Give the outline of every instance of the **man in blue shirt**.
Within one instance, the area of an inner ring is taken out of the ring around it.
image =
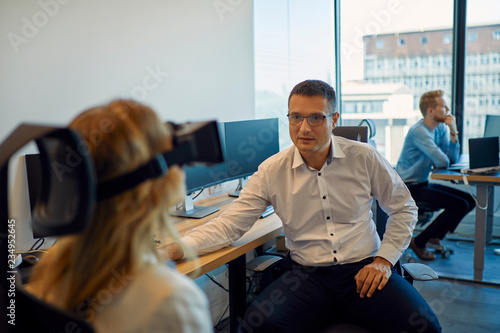
[[[442,90],[428,91],[422,95],[419,104],[421,112],[424,118],[411,127],[406,137],[401,154],[398,161],[396,170],[407,185],[415,202],[426,202],[434,210],[445,209],[423,232],[411,240],[410,246],[420,259],[431,260],[435,259],[435,255],[427,250],[428,246],[442,248],[441,241],[448,232],[453,232],[463,217],[475,207],[474,199],[467,193],[442,185],[429,183],[428,178],[432,168],[446,168],[457,161],[459,157],[460,147],[457,136],[455,117],[451,115],[444,99]]]

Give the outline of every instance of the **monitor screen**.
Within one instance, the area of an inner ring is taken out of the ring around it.
[[[42,179],[41,160],[39,154],[26,154],[25,157],[25,161],[27,177],[28,191],[29,200],[30,206],[30,210],[33,211],[40,191],[42,186]]]
[[[185,172],[186,176],[186,186],[187,194],[190,194],[201,189],[215,185],[226,181],[227,179],[226,163],[221,163],[211,166],[202,165],[184,166],[183,168]]]
[[[485,128],[484,133],[484,137],[499,137],[499,143],[500,141],[500,115],[486,115]]]
[[[267,119],[258,119],[242,121],[228,122],[224,123],[225,145],[225,151],[228,179],[233,179],[245,177],[251,175],[257,171],[259,165],[269,157],[279,152],[278,118],[271,118]]]
[[[486,115],[486,120],[485,124],[484,137],[493,137],[495,136],[500,137],[500,115]]]
[[[182,166],[186,176],[186,186],[187,194],[224,182],[227,180],[226,162],[210,165],[198,164]],[[219,122],[218,125],[220,139],[223,152],[225,151],[224,132],[224,123]]]

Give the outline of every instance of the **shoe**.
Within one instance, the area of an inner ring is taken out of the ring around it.
[[[436,249],[434,250],[439,250],[441,251],[445,249],[445,248],[440,239],[438,238],[432,238],[427,242],[426,247]]]
[[[435,259],[435,255],[431,252],[428,251],[427,248],[420,248],[416,246],[414,237],[412,238],[409,246],[420,259],[430,261]]]

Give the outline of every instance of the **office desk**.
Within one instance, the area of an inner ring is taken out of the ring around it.
[[[484,260],[485,248],[486,242],[491,242],[493,223],[494,194],[493,187],[500,185],[500,172],[488,174],[473,174],[467,175],[467,180],[469,184],[476,186],[476,192],[477,202],[479,206],[484,207],[488,203],[487,210],[481,209],[476,205],[474,251],[474,280],[479,281],[483,281]],[[463,182],[463,175],[458,172],[446,170],[434,170],[431,175],[431,179],[455,181]]]
[[[282,225],[281,221],[276,214],[272,214],[264,219],[258,219],[254,226],[238,240],[230,246],[208,254],[199,257],[199,270],[193,278],[199,276],[227,263],[229,264],[229,288],[230,318],[230,331],[235,333],[238,325],[238,319],[242,319],[246,309],[246,258],[245,254],[268,241],[273,239],[282,233]],[[205,223],[217,216],[227,208],[235,198],[229,197],[227,193],[194,203],[199,205],[220,207],[220,211],[201,219],[185,219],[172,217],[173,222],[182,236],[189,230]],[[196,268],[195,263],[191,262],[181,261],[177,264],[177,268],[181,273],[188,274],[195,272]]]

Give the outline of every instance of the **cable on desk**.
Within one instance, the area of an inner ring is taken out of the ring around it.
[[[205,189],[201,189],[196,195],[191,198],[193,200],[197,198],[204,190]],[[176,205],[176,210],[181,209],[183,207],[183,203],[180,203]]]
[[[479,204],[476,197],[472,194],[469,187],[469,183],[467,177],[467,175],[462,173],[462,175],[463,181],[466,186],[469,193],[474,200],[476,204],[476,207],[482,210],[486,210],[488,207],[488,202],[492,189],[493,188],[490,188],[487,194],[486,198],[486,202],[484,207],[479,205]]]
[[[201,194],[204,190],[204,188],[200,190],[196,195],[192,197],[193,201],[195,199],[200,195],[201,195]]]
[[[35,242],[31,247],[29,251],[37,250],[41,248],[40,247],[44,244],[45,240],[45,238],[38,238]],[[41,244],[38,244],[39,243]]]

